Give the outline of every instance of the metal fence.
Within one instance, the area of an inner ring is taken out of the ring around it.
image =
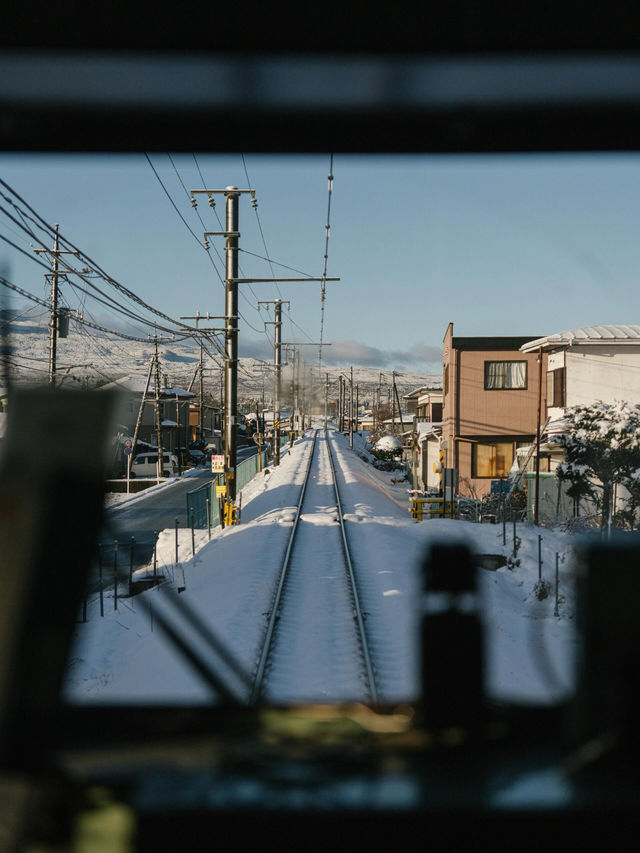
[[[199,529],[204,529],[209,526],[214,527],[219,524],[219,504],[216,492],[216,485],[223,483],[223,475],[219,475],[212,480],[199,488],[187,493],[187,516],[189,524]],[[239,463],[236,467],[236,488],[238,493],[248,484],[258,472],[260,468],[264,469],[267,461],[267,453],[263,449],[261,453],[262,459],[260,466],[257,454]]]

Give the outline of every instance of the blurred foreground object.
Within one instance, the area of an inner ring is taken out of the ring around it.
[[[78,607],[83,594],[90,557],[96,542],[102,515],[105,451],[114,399],[109,394],[37,388],[15,390],[12,394],[0,468],[0,584],[4,593],[0,596],[0,770],[37,770],[51,736],[59,704],[59,693]]]

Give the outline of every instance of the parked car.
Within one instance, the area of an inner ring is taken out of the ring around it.
[[[195,466],[201,466],[205,464],[206,460],[205,454],[202,450],[196,449],[189,449],[187,454],[188,456],[189,462]]]
[[[131,477],[153,477],[157,475],[158,453],[144,453],[136,456],[131,466]],[[169,476],[178,473],[178,459],[173,453],[163,453],[163,466],[164,476]]]
[[[197,466],[205,464],[205,455],[203,451],[190,447],[180,447],[176,449],[176,454],[180,460],[181,465],[183,469],[192,466]]]

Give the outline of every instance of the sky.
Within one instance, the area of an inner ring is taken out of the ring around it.
[[[449,321],[458,335],[544,335],[586,325],[640,323],[640,154],[482,155],[334,155],[327,274],[341,279],[327,285],[322,339],[329,344],[323,357],[326,362],[434,372],[440,371],[442,340]],[[329,154],[319,155],[206,155],[150,154],[151,162],[189,228],[180,218],[143,153],[124,155],[58,155],[0,154],[0,177],[44,218],[129,289],[172,318],[200,313],[224,314],[224,290],[211,258],[222,274],[223,237],[214,237],[210,258],[200,244],[203,229],[186,191],[203,187],[200,171],[208,189],[250,185],[256,192],[258,218],[247,195],[240,198],[241,274],[250,277],[300,274],[247,254],[263,255],[311,276],[323,275],[328,198]],[[319,342],[321,307],[319,283],[241,285],[239,354],[271,359],[272,326],[263,327],[274,315],[257,301],[281,298],[291,303],[283,329],[283,341]],[[5,242],[0,242],[0,269],[9,280],[41,298],[47,298],[44,270]],[[150,330],[134,326],[84,297],[84,310],[107,327],[145,335]],[[34,257],[29,238],[0,211],[0,233]],[[222,230],[203,198],[198,209],[208,230]],[[62,284],[63,298],[73,307],[82,303],[70,285]],[[224,197],[220,196],[216,210],[224,223]],[[318,356],[316,347],[307,347],[308,361]],[[21,307],[24,300],[12,295],[12,306]]]

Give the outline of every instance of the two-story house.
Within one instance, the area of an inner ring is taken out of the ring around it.
[[[541,350],[548,354],[546,374],[546,398],[549,416],[552,422],[562,418],[566,407],[589,404],[597,400],[610,403],[616,400],[624,400],[631,403],[640,403],[640,325],[599,325],[569,330],[532,340],[522,345],[521,352],[525,354],[535,353]]]
[[[538,426],[539,377],[546,374],[546,353],[542,352],[542,375],[538,361],[538,352],[523,352],[521,348],[534,338],[530,336],[488,337],[458,337],[453,335],[453,324],[449,323],[443,342],[443,388],[442,445],[445,451],[445,466],[457,470],[459,494],[481,496],[490,490],[491,480],[508,475],[513,465],[518,447],[529,446],[535,438]],[[543,399],[539,418],[544,421],[546,414]]]

